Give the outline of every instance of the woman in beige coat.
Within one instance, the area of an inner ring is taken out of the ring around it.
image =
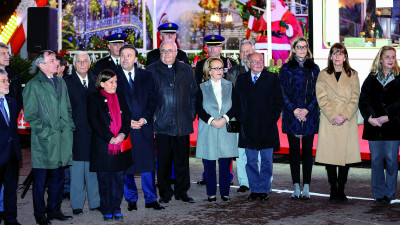
[[[359,85],[359,79],[356,71],[351,68],[349,64],[347,51],[344,45],[340,43],[336,43],[330,49],[328,61],[328,67],[320,72],[316,85],[316,93],[319,106],[321,110],[320,119],[318,143],[316,157],[316,162],[326,164],[326,168],[328,176],[328,180],[331,186],[330,201],[335,202],[340,201],[347,202],[348,200],[344,192],[344,190],[350,164],[361,162],[358,137],[357,111],[360,92]],[[337,168],[339,172],[337,175]]]

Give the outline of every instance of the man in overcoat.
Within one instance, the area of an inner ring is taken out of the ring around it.
[[[156,135],[157,147],[157,173],[159,192],[161,198],[160,203],[168,203],[174,194],[176,200],[193,203],[194,201],[187,193],[190,187],[189,162],[189,136],[193,131],[193,121],[195,117],[195,105],[197,89],[197,85],[193,75],[192,68],[186,64],[180,62],[176,59],[177,53],[177,47],[175,43],[170,41],[162,42],[160,47],[161,57],[157,62],[150,65],[147,70],[152,72],[154,78],[157,101],[156,109],[153,117],[154,123],[154,131]],[[175,180],[174,191],[171,187],[171,173],[172,161],[174,162]]]
[[[90,154],[92,130],[88,121],[87,107],[88,95],[96,91],[95,85],[95,81],[89,69],[91,64],[89,55],[85,52],[77,52],[74,56],[73,62],[74,70],[72,74],[64,78],[65,82],[67,86],[72,109],[72,117],[76,128],[73,134],[72,165],[70,168],[71,180],[70,197],[70,201],[74,216],[77,215],[83,214],[83,208],[86,198],[85,188],[87,192],[89,208],[92,210],[97,209],[100,205],[100,201],[97,176],[96,172],[92,172],[89,170],[90,166]]]
[[[0,112],[1,110],[0,119],[0,186],[4,185],[4,216],[5,224],[19,225],[17,218],[17,197],[16,193],[19,164],[21,160],[21,155],[20,144],[17,125],[17,101],[11,97],[5,96],[9,93],[10,87],[10,80],[8,77],[7,73],[4,69],[0,69]]]
[[[138,190],[135,181],[134,174],[141,173],[142,184],[145,200],[145,207],[159,210],[164,208],[158,203],[155,182],[155,148],[152,118],[156,107],[156,94],[153,77],[151,73],[145,70],[137,68],[135,64],[137,61],[137,49],[132,45],[124,45],[120,50],[121,68],[117,72],[118,85],[117,89],[123,92],[131,112],[131,124],[130,135],[132,147],[132,155],[133,165],[125,171],[124,182],[124,194],[125,198],[128,202],[128,211],[137,210]]]
[[[39,53],[35,62],[40,69],[36,76],[28,82],[23,92],[25,115],[25,120],[31,125],[31,164],[33,176],[33,194],[34,215],[37,223],[41,225],[51,223],[48,221],[54,219],[63,221],[72,219],[72,217],[63,215],[60,209],[63,193],[64,167],[72,164],[72,154],[73,132],[75,128],[72,116],[72,110],[68,93],[67,87],[64,80],[54,75],[57,71],[56,54],[48,49]],[[44,194],[46,185],[48,188],[48,194],[47,209],[44,200]]]
[[[247,159],[246,169],[251,193],[248,198],[250,200],[260,199],[262,201],[268,200],[271,187],[271,179],[273,168],[273,149],[280,146],[277,123],[284,104],[283,96],[277,75],[270,72],[264,68],[264,60],[261,54],[255,52],[247,55],[247,62],[250,66],[250,70],[246,73],[239,75],[236,82],[236,88],[237,94],[240,100],[239,119],[241,123],[241,130],[239,136],[239,147],[245,148]],[[258,157],[259,153],[261,157],[260,167],[258,167]]]
[[[97,61],[94,67],[93,71],[93,75],[96,79],[98,75],[102,70],[107,69],[111,70],[115,72],[119,69],[121,64],[119,52],[120,52],[120,48],[124,45],[124,41],[126,38],[126,34],[120,33],[117,33],[110,35],[105,38],[108,42],[107,46],[109,49],[110,54],[107,56]]]

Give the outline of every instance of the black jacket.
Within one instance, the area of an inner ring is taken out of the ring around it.
[[[239,75],[247,72],[245,68],[245,66],[241,65],[236,65],[229,69],[226,75],[225,79],[229,81],[231,81],[234,86],[236,85],[236,80]]]
[[[5,166],[10,160],[14,154],[20,162],[22,158],[20,144],[18,133],[17,122],[17,103],[15,99],[5,96],[7,103],[9,111],[9,127],[7,124],[5,119],[0,112],[0,166]]]
[[[9,92],[6,96],[13,98],[17,101],[17,114],[19,114],[19,113],[23,107],[22,89],[20,80],[17,73],[16,73],[8,67],[5,67],[5,69],[8,74],[8,79],[12,80],[11,81],[11,83],[9,87]]]
[[[89,81],[88,85],[88,89],[85,89],[80,80],[77,73],[75,71],[70,75],[65,77],[64,79],[67,86],[72,109],[72,117],[75,125],[75,129],[73,133],[73,141],[72,156],[74,161],[90,161],[90,146],[92,131],[88,121],[87,104],[88,97],[91,93],[96,92],[95,86],[95,82],[89,70],[87,76]]]
[[[197,62],[195,70],[195,75],[196,81],[199,86],[203,81],[203,68],[205,61],[209,58],[205,58]],[[237,65],[237,63],[222,56],[219,58],[221,58],[224,64],[224,78],[226,75],[227,69],[228,69]]]
[[[278,77],[277,75],[264,69],[254,85],[253,83],[250,71],[244,74],[238,76],[235,88],[240,101],[239,114],[238,118],[241,124],[241,131],[239,137],[239,147],[257,150],[268,148],[275,148],[280,146],[277,123],[284,104],[283,96]]]
[[[111,139],[114,135],[110,130],[110,125],[111,119],[106,101],[106,97],[101,94],[99,90],[89,95],[88,100],[88,115],[89,123],[92,129],[90,160],[90,170],[93,171],[112,172],[123,171],[132,165],[131,149],[116,155],[108,155],[108,145]],[[131,113],[127,104],[123,92],[117,92],[121,113],[121,128],[119,133],[125,133],[125,138],[127,140],[130,129],[131,117]]]
[[[160,52],[159,48],[158,48],[149,52],[147,55],[146,67],[160,59]],[[177,57],[178,60],[187,64],[190,65],[189,60],[185,52],[179,49],[178,48]]]
[[[369,74],[362,85],[359,102],[359,108],[364,120],[364,124],[363,139],[368,140],[400,140],[400,76],[395,76],[394,80],[390,82],[384,87],[377,79],[376,75]],[[386,115],[390,119],[380,127],[373,127],[368,121],[369,117],[376,118]]]
[[[97,61],[95,65],[92,73],[95,79],[96,79],[98,75],[102,70],[107,69],[111,70],[115,72],[121,67],[120,65],[116,65],[112,59],[110,55],[107,56]]]
[[[146,68],[148,71],[152,72],[154,78],[156,91],[157,91],[157,105],[154,117],[154,130],[156,134],[163,134],[173,136],[181,136],[193,133],[193,121],[195,117],[195,105],[197,89],[197,85],[193,75],[192,68],[186,64],[180,62],[176,58],[173,68],[174,76],[171,76],[166,65],[160,60]]]

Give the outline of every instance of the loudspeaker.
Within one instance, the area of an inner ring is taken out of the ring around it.
[[[27,36],[27,48],[28,52],[38,52],[44,50],[48,50],[57,51],[57,29],[58,11],[56,8],[46,7],[28,7]]]

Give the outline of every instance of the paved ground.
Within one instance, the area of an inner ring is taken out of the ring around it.
[[[348,183],[346,187],[346,194],[355,198],[346,203],[331,204],[328,200],[329,188],[324,167],[319,165],[314,166],[311,187],[312,195],[310,201],[296,200],[290,200],[292,187],[289,167],[287,163],[287,156],[278,156],[274,164],[274,180],[272,185],[273,191],[270,196],[270,200],[266,202],[250,202],[246,199],[249,193],[241,194],[236,193],[238,186],[231,186],[231,195],[232,201],[228,203],[222,202],[219,198],[216,203],[208,203],[205,187],[192,183],[189,193],[196,202],[192,204],[174,200],[165,205],[166,209],[161,211],[157,211],[150,209],[145,209],[143,195],[140,184],[140,178],[137,178],[139,193],[138,210],[133,212],[127,212],[127,204],[124,200],[121,207],[124,221],[108,223],[112,224],[225,224],[400,224],[400,204],[382,205],[374,205],[370,188],[370,168],[350,168]],[[18,221],[24,225],[35,224],[33,210],[31,190],[30,189],[24,199],[18,198]],[[107,224],[102,219],[101,213],[89,211],[85,204],[84,215],[74,217],[72,221],[64,222],[53,221],[53,225],[64,224]],[[194,182],[201,177],[202,165],[200,159],[190,158],[191,181]],[[23,148],[24,161],[20,173],[20,184],[24,181],[30,170],[30,153],[29,148]],[[69,216],[73,214],[68,200],[63,200],[62,211]],[[236,177],[233,184],[238,185]],[[234,170],[236,173],[236,165],[234,161]]]

